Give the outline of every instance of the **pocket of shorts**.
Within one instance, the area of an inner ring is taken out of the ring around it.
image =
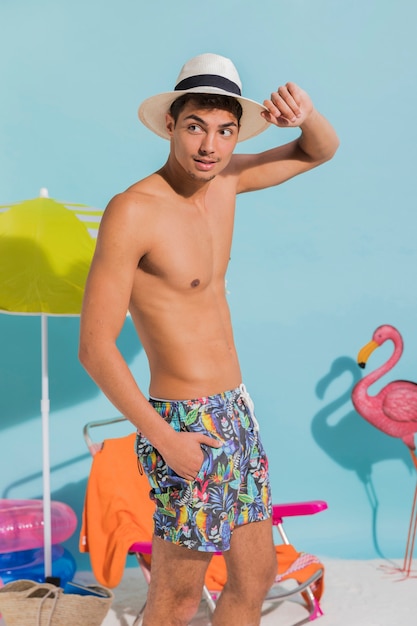
[[[167,464],[157,449],[153,447],[151,443],[139,433],[136,440],[136,452],[139,460],[143,467],[149,481],[151,488],[155,494],[160,493],[168,488],[183,489],[188,484],[187,481],[175,473]]]
[[[209,472],[210,466],[212,465],[211,461],[212,455],[209,451],[211,448],[205,445],[200,445],[203,453],[203,460],[197,475],[196,479],[203,480]]]
[[[202,482],[206,480],[214,480],[215,483],[225,483],[234,480],[235,476],[233,471],[239,454],[238,450],[235,446],[231,446],[229,441],[229,446],[224,444],[218,448],[212,447],[208,445],[202,445],[202,449],[204,457],[202,464],[196,478]]]
[[[158,462],[158,456],[157,451],[144,436],[139,433],[137,433],[135,449],[138,461],[141,465],[149,481],[151,489],[154,490],[158,488],[154,469],[156,469]]]

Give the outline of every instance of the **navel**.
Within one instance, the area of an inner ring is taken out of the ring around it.
[[[198,287],[200,283],[200,280],[197,278],[193,280],[190,284],[191,287],[194,288]]]

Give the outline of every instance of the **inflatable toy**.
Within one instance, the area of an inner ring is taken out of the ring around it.
[[[4,553],[0,555],[0,586],[14,580],[26,579],[41,582],[45,582],[44,561],[44,552],[43,548],[38,548],[33,550],[25,550],[8,553]],[[70,553],[62,545],[54,545],[52,548],[52,576],[60,579],[60,586],[64,587],[66,583],[72,580],[76,570],[76,562]]]
[[[0,499],[0,554],[18,551],[24,551],[42,547],[44,543],[43,504],[42,500],[22,500]],[[62,502],[52,501],[51,508],[52,544],[59,544],[73,535],[77,525],[77,517],[72,508]]]

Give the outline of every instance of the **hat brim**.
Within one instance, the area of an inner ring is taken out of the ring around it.
[[[143,101],[138,110],[138,116],[144,125],[159,136],[165,139],[169,139],[170,137],[166,128],[165,120],[165,116],[168,112],[172,103],[183,94],[188,93],[203,93],[225,95],[233,97],[240,102],[243,111],[240,123],[240,127],[238,141],[240,142],[256,136],[265,130],[270,124],[261,116],[261,112],[267,110],[264,106],[254,101],[223,90],[215,87],[197,87],[186,90],[180,90],[168,92],[153,96]]]

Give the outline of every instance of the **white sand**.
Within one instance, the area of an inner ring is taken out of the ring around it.
[[[417,626],[417,572],[406,579],[393,568],[391,563],[385,563],[380,560],[363,561],[351,560],[334,560],[324,558],[325,572],[325,589],[321,603],[324,615],[314,622],[318,626]],[[140,569],[130,568],[126,570],[122,584],[114,590],[115,598],[112,608],[104,621],[102,626],[131,626],[135,616],[145,599],[146,587]],[[306,611],[298,605],[288,601],[276,607],[266,604],[261,626],[289,626],[302,619],[307,615]],[[208,626],[209,622],[204,605],[192,623],[193,626]],[[402,564],[399,560],[396,565]]]
[[[392,563],[385,563],[380,560],[361,561],[355,560],[340,560],[323,558],[325,569],[325,590],[321,603],[324,615],[314,622],[318,626],[415,626],[417,622],[417,571],[405,579],[399,572],[395,570]],[[122,583],[114,590],[115,600],[102,626],[131,626],[137,613],[146,598],[146,586],[140,568],[127,568]],[[262,620],[262,626],[289,626],[303,619],[307,614],[305,610],[297,604],[288,601],[276,606],[266,603]],[[210,626],[205,607],[202,603],[198,616],[192,622],[192,626]],[[93,579],[90,573],[79,572],[74,579],[84,583],[91,583]],[[0,618],[0,626],[4,626],[4,622]],[[242,626],[237,623],[229,626]],[[399,560],[396,565],[401,565]]]

